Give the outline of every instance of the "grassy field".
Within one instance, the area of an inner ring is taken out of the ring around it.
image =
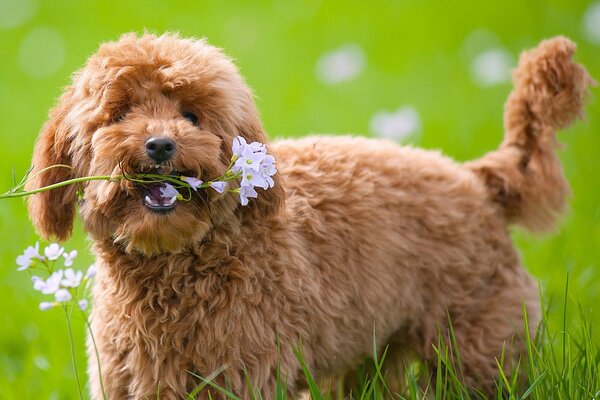
[[[205,37],[235,58],[250,86],[254,88],[264,124],[271,138],[300,136],[310,133],[349,133],[375,136],[374,115],[410,106],[412,121],[402,141],[427,148],[438,149],[459,160],[471,160],[496,147],[502,139],[502,105],[511,88],[501,65],[514,66],[520,50],[535,46],[541,39],[562,33],[579,43],[577,57],[598,80],[600,76],[600,41],[591,10],[600,3],[572,0],[487,2],[483,5],[468,1],[352,1],[337,3],[317,0],[258,2],[142,1],[0,0],[0,150],[0,193],[12,186],[11,169],[20,177],[28,168],[35,137],[72,72],[80,67],[101,42],[118,38],[121,33],[178,31],[185,36]],[[583,344],[583,327],[595,334],[589,341],[589,363],[600,362],[600,299],[600,109],[596,89],[590,98],[586,119],[559,136],[566,147],[559,153],[574,193],[570,210],[557,233],[537,238],[516,230],[514,236],[527,269],[538,279],[548,310],[547,327],[556,339],[558,365],[542,375],[547,358],[536,361],[541,385],[549,396],[559,385],[549,379],[553,372],[577,389],[586,378],[562,362],[563,337],[571,338],[568,355],[575,356]],[[32,291],[28,276],[16,271],[15,257],[38,239],[27,217],[24,201],[2,200],[0,210],[0,399],[75,399],[77,395],[64,317],[58,310],[39,312],[40,295]],[[321,68],[333,51],[351,43],[358,74],[339,84],[323,79]],[[81,251],[77,262],[83,270],[93,261],[85,235],[79,224],[66,246]],[[84,324],[74,319],[78,364],[84,371]],[[566,273],[570,280],[564,313]],[[594,398],[594,393],[580,392],[582,398]],[[493,57],[480,58],[491,49]]]

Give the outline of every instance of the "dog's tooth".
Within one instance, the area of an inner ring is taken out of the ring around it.
[[[145,196],[144,200],[145,200],[146,203],[151,205],[152,203],[151,198],[149,196]]]
[[[166,205],[169,206],[173,205],[173,203],[174,205],[176,201],[176,197],[172,197],[172,198],[168,200]]]

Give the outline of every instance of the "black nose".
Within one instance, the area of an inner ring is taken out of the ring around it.
[[[152,137],[145,142],[146,151],[149,157],[158,163],[161,163],[170,159],[174,155],[176,146],[174,141],[172,139],[165,137]]]

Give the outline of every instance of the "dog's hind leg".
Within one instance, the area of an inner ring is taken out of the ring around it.
[[[450,328],[446,328],[442,335],[450,354],[449,359],[457,375],[468,389],[476,389],[491,395],[496,387],[494,383],[499,377],[498,367],[500,363],[507,376],[512,375],[517,364],[521,359],[519,375],[523,375],[524,359],[526,355],[527,336],[533,340],[540,318],[539,293],[536,284],[522,268],[509,268],[499,271],[492,279],[485,297],[454,315],[450,309]],[[430,360],[432,365],[437,365],[437,355]],[[529,328],[528,335],[525,329],[525,314]]]

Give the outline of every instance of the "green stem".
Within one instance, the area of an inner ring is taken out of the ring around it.
[[[83,394],[81,389],[81,385],[78,371],[75,352],[73,335],[71,325],[70,316],[67,310],[67,306],[64,306],[63,308],[67,320],[67,324],[69,335],[72,360],[72,362],[74,367],[75,373],[80,400],[83,400]]]
[[[54,184],[46,186],[36,189],[29,191],[25,191],[13,193],[9,192],[2,195],[0,195],[0,199],[7,198],[13,198],[22,197],[34,194],[53,189],[72,184],[77,183],[88,181],[97,180],[102,180],[113,181],[116,179],[121,179],[121,177],[115,178],[108,176],[88,176],[84,177],[76,178]]]
[[[82,311],[82,316],[83,316],[89,333],[91,338],[94,349],[94,350],[96,357],[98,372],[98,376],[100,383],[102,393],[103,397],[104,400],[107,400],[107,396],[105,391],[101,369],[101,364],[100,362],[98,349],[96,343],[95,338],[92,331],[91,326],[88,319],[86,315]]]

